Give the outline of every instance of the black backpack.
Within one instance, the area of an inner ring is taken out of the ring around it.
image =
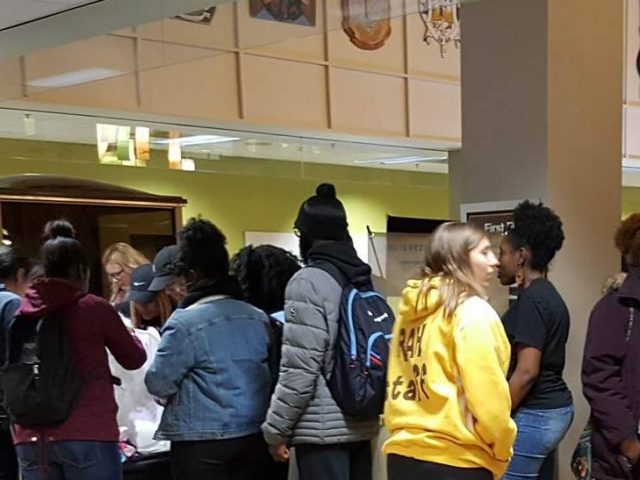
[[[12,422],[25,427],[60,424],[67,419],[75,407],[86,382],[75,370],[73,362],[70,342],[64,327],[64,317],[60,315],[51,315],[40,317],[27,316],[18,314],[10,324],[7,334],[7,360],[0,372],[0,378],[4,391],[4,405]]]
[[[395,317],[383,295],[369,287],[362,289],[356,288],[338,268],[327,262],[315,262],[311,266],[326,271],[340,284],[343,290],[341,300],[337,341],[335,347],[334,365],[327,380],[328,387],[337,404],[346,415],[357,417],[370,418],[382,414],[386,387],[386,376],[389,352],[389,342]]]

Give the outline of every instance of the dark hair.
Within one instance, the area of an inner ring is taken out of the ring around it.
[[[80,280],[86,277],[89,267],[88,257],[83,246],[75,239],[75,229],[68,221],[61,219],[48,222],[45,226],[43,238],[45,242],[41,248],[40,253],[41,261],[45,276],[50,277],[66,279]]]
[[[640,214],[636,213],[627,217],[621,224],[616,231],[614,239],[616,246],[624,258],[626,264],[633,266],[640,266]]]
[[[561,219],[549,208],[540,203],[535,204],[527,200],[521,203],[514,209],[513,216],[514,227],[507,233],[506,238],[514,249],[527,248],[531,253],[529,265],[535,271],[546,271],[550,262],[561,248],[565,237],[563,232]]]
[[[31,267],[31,263],[28,257],[16,247],[2,245],[0,248],[0,280],[4,281],[11,280],[15,280],[18,272],[21,268],[25,271],[25,275],[29,274]]]
[[[229,256],[225,246],[227,237],[210,221],[200,218],[191,218],[178,235],[178,245],[180,249],[180,256],[175,268],[179,275],[191,270],[198,272],[205,278],[218,279],[227,277],[229,272]]]
[[[65,219],[55,219],[57,220],[52,220],[46,223],[44,229],[43,233],[42,238],[44,242],[60,237],[75,239],[76,235],[75,229],[71,223]]]
[[[288,251],[272,245],[263,245],[256,247],[250,245],[241,249],[234,257],[232,261],[232,269],[239,282],[243,299],[249,303],[269,314],[280,311],[284,308],[284,294],[286,286],[290,279],[301,267],[298,258]]]

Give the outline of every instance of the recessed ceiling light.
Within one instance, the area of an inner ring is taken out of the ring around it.
[[[109,78],[125,73],[119,70],[104,68],[89,68],[81,70],[31,80],[27,82],[27,85],[40,88],[57,88],[71,86]]]
[[[158,140],[153,143],[160,144],[168,144],[174,142],[178,143],[182,146],[189,146],[210,144],[228,142],[240,140],[240,138],[236,137],[232,137],[212,135],[195,135],[193,136],[189,136],[176,139],[168,139]]]
[[[441,156],[433,156],[418,155],[414,156],[395,157],[379,159],[355,160],[354,159],[354,163],[359,164],[375,164],[388,165],[410,163],[414,163],[434,161],[442,161],[447,160],[448,156],[447,155]]]

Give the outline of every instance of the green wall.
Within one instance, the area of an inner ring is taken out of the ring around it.
[[[622,198],[622,218],[624,218],[631,214],[640,212],[640,188],[634,187],[623,187]]]
[[[54,174],[92,179],[161,194],[183,196],[188,202],[183,214],[184,219],[200,214],[216,223],[227,235],[230,252],[242,247],[244,231],[290,232],[300,203],[313,193],[318,183],[325,181],[334,183],[347,211],[352,233],[365,233],[367,224],[375,231],[386,231],[386,215],[431,218],[446,218],[448,214],[448,188],[446,175],[290,162],[238,159],[219,161],[198,161],[197,166],[211,172],[188,172],[168,170],[153,162],[147,168],[106,165],[99,165],[94,146],[46,142],[32,142],[0,140],[0,176],[28,173]]]
[[[95,148],[88,145],[0,140],[0,176],[28,173],[55,174],[92,179],[161,194],[182,196],[189,202],[184,210],[184,219],[200,214],[216,223],[227,234],[230,252],[242,247],[244,231],[290,232],[300,203],[313,193],[318,183],[328,181],[335,184],[339,195],[347,210],[352,233],[365,233],[367,224],[375,231],[386,231],[386,215],[429,218],[448,218],[448,188],[446,175],[314,164],[310,163],[241,159],[198,161],[196,168],[209,171],[188,172],[168,170],[164,166],[164,161],[153,160],[147,168],[104,165],[98,163]],[[640,188],[624,187],[622,193],[622,217],[640,211]]]

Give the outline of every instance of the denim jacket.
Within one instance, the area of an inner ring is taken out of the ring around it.
[[[271,386],[270,370],[272,335],[267,314],[245,303],[231,298],[218,296],[205,298],[186,308],[176,310],[162,329],[162,337],[156,356],[145,377],[145,383],[150,393],[167,401],[155,439],[159,440],[186,441],[222,439],[248,435],[259,432],[267,410]]]

